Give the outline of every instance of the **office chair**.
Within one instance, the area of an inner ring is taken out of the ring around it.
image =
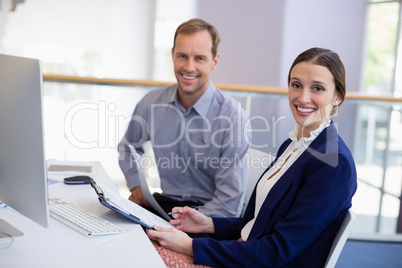
[[[241,214],[243,215],[255,186],[258,180],[262,174],[273,160],[275,158],[270,154],[266,153],[256,149],[250,148],[248,153],[249,159],[249,170],[248,179],[245,192],[244,204],[243,209]],[[256,157],[261,161],[255,161]]]
[[[349,210],[342,222],[342,223],[339,230],[334,239],[328,257],[326,261],[325,268],[334,268],[337,261],[343,248],[350,233],[352,228],[353,223],[357,220],[354,214],[351,210]]]

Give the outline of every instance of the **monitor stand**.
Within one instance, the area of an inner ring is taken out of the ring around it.
[[[0,241],[5,240],[12,238],[15,239],[13,238],[19,237],[24,235],[23,232],[22,232],[4,220],[0,218]]]

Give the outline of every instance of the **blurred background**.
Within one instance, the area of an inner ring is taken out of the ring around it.
[[[44,89],[45,142],[47,159],[82,161],[100,161],[125,196],[128,192],[118,164],[117,144],[121,138],[136,104],[148,91],[157,88],[156,84],[106,85],[94,82],[84,83],[62,82],[46,79],[46,75],[61,75],[75,77],[106,78],[141,81],[175,82],[171,54],[174,33],[178,25],[191,18],[200,17],[216,26],[221,34],[220,65],[212,74],[213,82],[226,85],[226,92],[238,100],[250,115],[253,132],[252,147],[274,155],[295,124],[289,109],[286,94],[248,91],[256,86],[286,89],[289,66],[298,54],[311,47],[322,47],[331,49],[338,53],[344,62],[347,74],[347,91],[361,97],[346,99],[334,119],[341,135],[353,153],[357,165],[359,186],[353,201],[353,210],[358,217],[351,236],[366,238],[399,239],[402,225],[400,208],[402,173],[402,86],[401,1],[332,0],[199,0],[0,0],[0,53],[41,59],[45,76]],[[241,86],[244,90],[230,90],[230,85]]]

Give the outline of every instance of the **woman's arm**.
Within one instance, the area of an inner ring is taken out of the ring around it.
[[[249,236],[253,236],[250,241],[219,241],[212,239],[194,239],[193,245],[194,263],[203,264],[215,267],[254,266],[270,266],[274,267],[286,265],[308,249],[307,254],[316,254],[316,260],[311,260],[312,264],[326,257],[326,249],[337,230],[338,225],[333,223],[341,222],[345,212],[350,206],[352,197],[356,188],[356,176],[353,162],[343,156],[339,156],[339,163],[335,168],[316,159],[307,166],[297,169],[301,173],[293,175],[302,177],[306,176],[296,188],[288,189],[272,213],[272,207],[266,202],[261,209],[254,227]],[[270,212],[269,218],[264,217]],[[219,227],[216,232],[220,231]]]
[[[171,210],[176,214],[173,214],[174,219],[169,222],[177,228],[164,228],[157,226],[153,226],[155,230],[147,230],[147,234],[150,239],[158,241],[160,245],[171,250],[191,256],[193,255],[192,244],[192,239],[184,232],[195,233],[215,233],[214,225],[211,217],[208,217],[194,209],[187,207],[176,207]]]
[[[154,230],[147,229],[147,234],[150,239],[157,241],[160,245],[164,247],[172,250],[176,252],[188,255],[193,257],[192,241],[194,240],[185,233],[174,228],[165,228],[154,225],[156,226],[153,226]]]

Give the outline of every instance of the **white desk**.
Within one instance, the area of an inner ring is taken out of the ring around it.
[[[166,267],[156,250],[140,226],[101,205],[98,200],[95,192],[90,185],[66,185],[62,181],[65,175],[56,175],[50,171],[49,178],[59,181],[48,186],[49,194],[72,203],[104,218],[128,230],[127,233],[88,238],[78,232],[50,217],[48,228],[44,228],[18,213],[11,210],[0,210],[0,217],[25,233],[23,237],[15,239],[14,243],[8,248],[0,250],[0,268],[19,267],[64,267],[75,268],[84,267],[88,268],[93,267]],[[49,164],[81,165],[86,166],[91,165],[93,169],[90,175],[95,180],[112,189],[116,188],[102,167],[98,162],[49,162]],[[5,245],[0,244],[1,248]]]

